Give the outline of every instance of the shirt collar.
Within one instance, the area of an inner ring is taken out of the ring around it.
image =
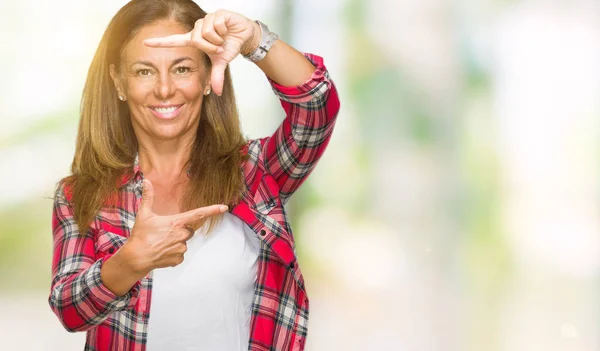
[[[142,176],[141,171],[139,164],[139,153],[136,152],[133,165],[131,171],[124,172],[123,176],[122,174],[119,184],[121,188],[122,187],[126,185],[130,182],[136,180],[141,179]]]
[[[133,171],[134,177],[138,175],[138,173],[142,173],[141,172],[139,164],[139,153],[136,152],[136,153],[133,166]]]

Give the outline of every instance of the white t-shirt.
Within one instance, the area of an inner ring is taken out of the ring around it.
[[[185,351],[190,350],[213,351],[247,351],[249,336],[249,327],[257,269],[256,264],[259,251],[259,241],[254,232],[236,216],[226,212],[221,223],[207,237],[199,231],[187,242],[188,249],[183,262],[175,267],[157,269],[153,270],[153,279],[147,345],[147,351]]]

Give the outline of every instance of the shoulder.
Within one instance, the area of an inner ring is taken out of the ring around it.
[[[54,196],[54,202],[60,202],[68,204],[72,203],[74,186],[76,179],[76,175],[71,175],[61,179],[56,185]]]

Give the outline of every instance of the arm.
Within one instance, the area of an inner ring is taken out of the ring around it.
[[[104,265],[112,255],[107,256],[99,260],[95,260],[95,247],[93,235],[91,230],[84,235],[80,234],[79,230],[73,215],[73,209],[65,197],[63,184],[55,194],[52,220],[53,236],[52,281],[49,302],[51,308],[68,331],[85,331],[103,322],[111,313],[134,306],[137,300],[140,283],[135,283],[132,288],[122,296],[117,296],[103,284],[101,277]]]
[[[281,101],[286,117],[272,136],[260,141],[263,145],[261,157],[266,169],[270,172],[278,184],[282,202],[286,202],[312,171],[328,145],[340,106],[336,88],[331,80],[321,57],[309,54],[302,55],[282,41],[279,46],[277,40],[263,60],[256,64],[263,70],[269,79],[274,91]],[[311,72],[303,66],[308,62],[312,68]],[[284,86],[279,82],[286,82],[291,86]]]
[[[268,78],[286,113],[286,118],[271,137],[263,139],[262,157],[265,167],[275,179],[280,189],[280,198],[284,203],[298,188],[312,171],[328,145],[339,109],[339,100],[333,83],[330,79],[321,57],[309,54],[305,55],[281,40],[276,40],[264,58],[256,63]],[[261,29],[257,23],[253,22],[253,34],[246,45],[242,48],[242,54],[247,55],[259,47]]]

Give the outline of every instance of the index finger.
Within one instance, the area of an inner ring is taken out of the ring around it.
[[[203,219],[223,213],[228,210],[228,206],[224,205],[212,205],[208,206],[199,208],[182,213],[171,216],[173,217],[171,218],[183,225],[193,224],[193,223]]]
[[[190,32],[183,34],[176,34],[164,37],[146,39],[143,41],[145,45],[152,47],[177,47],[186,46],[190,45],[192,36]]]

